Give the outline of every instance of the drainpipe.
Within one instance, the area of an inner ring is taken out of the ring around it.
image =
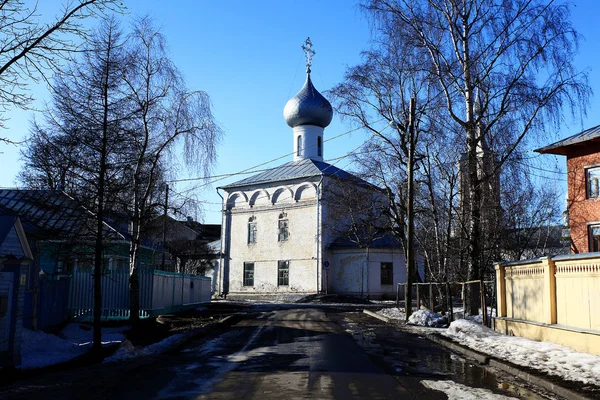
[[[218,279],[218,285],[217,296],[222,295],[223,266],[223,248],[225,240],[225,228],[226,230],[225,221],[225,212],[223,206],[224,202],[224,198],[219,191],[219,187],[216,188],[217,193],[221,198],[222,200],[221,204],[222,220],[221,243],[220,250],[219,263],[218,270],[219,268]]]
[[[323,290],[323,282],[319,281],[320,277],[319,272],[322,267],[322,263],[320,259],[322,255],[321,254],[321,248],[322,240],[320,218],[321,213],[320,212],[321,203],[320,200],[323,178],[322,174],[320,180],[317,186],[316,201],[317,201],[316,214],[316,292],[319,293],[319,285]],[[322,281],[322,275],[321,278]]]

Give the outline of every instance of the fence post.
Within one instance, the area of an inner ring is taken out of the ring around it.
[[[435,312],[435,308],[433,293],[433,287],[431,281],[429,284],[430,308],[430,310],[433,312]]]
[[[463,314],[463,318],[467,317],[466,316],[466,298],[465,283],[462,283],[461,295],[462,299]]]
[[[421,306],[420,297],[420,284],[418,283],[416,283],[417,304],[416,307],[417,311],[420,310],[420,304]]]
[[[453,307],[452,296],[449,282],[446,282],[445,287],[446,285],[446,292],[448,301],[450,317],[449,323],[450,322],[454,320],[453,313]]]
[[[555,262],[549,257],[543,257],[540,259],[542,262],[544,271],[543,303],[545,305],[543,318],[545,323],[552,324],[556,324],[557,322],[556,286],[555,269]]]
[[[396,307],[399,308],[400,300],[400,283],[397,283],[396,296]]]
[[[496,288],[497,310],[497,317],[507,317],[506,289],[505,272],[505,268],[504,264],[500,263],[495,263],[496,279]]]
[[[484,281],[482,278],[480,281],[480,300],[482,312],[482,325],[487,326],[487,306],[486,301],[485,286]]]

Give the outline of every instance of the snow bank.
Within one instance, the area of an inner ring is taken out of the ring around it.
[[[416,325],[424,326],[429,327],[443,327],[447,326],[448,322],[446,317],[443,317],[436,313],[426,310],[418,310],[412,314],[409,318],[409,323]]]
[[[41,331],[34,331],[23,328],[23,341],[21,347],[21,362],[20,369],[27,369],[40,368],[70,360],[86,352],[84,347],[72,343],[55,335],[45,333]]]
[[[385,308],[376,312],[378,314],[387,317],[387,318],[401,320],[405,320],[405,318],[406,314],[396,307],[397,308]]]
[[[502,335],[484,326],[465,320],[458,320],[453,322],[443,334],[471,348],[501,359],[509,361],[515,364],[532,368],[550,374],[560,376],[566,379],[597,385],[600,374],[600,356],[577,352],[569,348],[548,342],[539,342],[519,337]]]
[[[23,329],[23,341],[21,347],[21,362],[20,369],[27,369],[40,368],[68,361],[85,353],[91,347],[93,339],[93,331],[91,326],[77,323],[71,323],[55,335],[42,332]],[[129,327],[121,327],[117,328],[102,328],[102,343],[105,345],[122,341],[126,338],[123,332]]]
[[[475,400],[484,399],[495,400],[516,399],[516,397],[511,397],[494,393],[489,390],[481,388],[474,388],[463,385],[450,380],[440,381],[425,380],[421,382],[424,386],[434,390],[441,391],[447,395],[449,400]]]

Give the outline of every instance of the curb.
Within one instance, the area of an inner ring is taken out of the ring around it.
[[[566,388],[542,377],[532,374],[521,369],[517,365],[507,362],[477,351],[453,341],[435,333],[429,333],[424,336],[429,340],[467,358],[477,361],[481,366],[486,367],[486,366],[500,370],[506,373],[517,377],[525,381],[555,394],[569,400],[587,400],[592,398]],[[387,323],[393,322],[390,318],[380,315],[368,310],[363,310],[364,313],[375,318]]]

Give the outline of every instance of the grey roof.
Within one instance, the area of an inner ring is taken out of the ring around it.
[[[63,239],[67,236],[84,236],[93,232],[95,225],[95,215],[62,191],[40,190],[0,189],[0,215],[18,215],[27,234],[52,239]],[[105,233],[120,238],[124,238],[114,229],[104,222]]]
[[[306,81],[300,91],[286,103],[283,113],[287,124],[292,128],[301,125],[315,125],[324,128],[330,124],[333,116],[333,110],[329,101],[317,91],[313,85],[310,76],[308,72]]]
[[[258,174],[222,187],[222,189],[236,188],[261,184],[292,180],[296,179],[325,176],[336,177],[340,179],[354,182],[359,185],[381,190],[368,182],[326,162],[307,159],[292,161],[282,165],[265,171]]]
[[[596,142],[600,142],[600,125],[590,128],[571,136],[557,142],[541,148],[534,151],[541,153],[566,155],[568,151],[567,148],[571,146],[578,145],[583,145],[587,142],[593,141]]]

